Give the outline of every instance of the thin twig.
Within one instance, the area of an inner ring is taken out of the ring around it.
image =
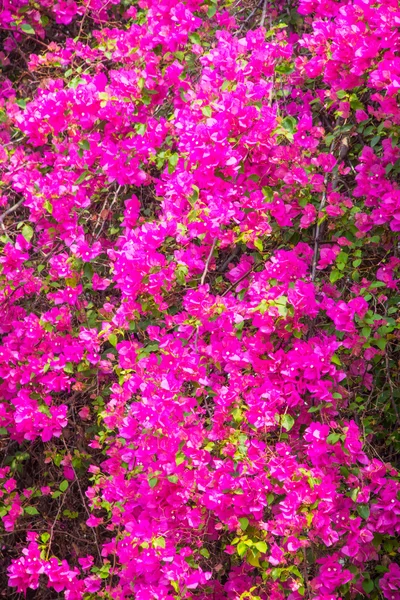
[[[21,206],[25,199],[24,198],[19,201],[13,206],[6,210],[0,217],[0,225],[4,231],[6,231],[4,225],[3,221],[7,215],[13,212],[19,208],[19,206]]]
[[[225,272],[225,271],[228,267],[231,261],[236,257],[239,252],[240,249],[238,245],[236,245],[233,251],[224,262],[219,271],[221,273]]]
[[[78,42],[80,38],[83,28],[84,23],[87,15],[89,4],[86,7],[86,8],[81,21],[80,26],[79,32],[77,37],[76,42]]]
[[[206,261],[205,267],[201,278],[200,284],[203,285],[205,281],[205,279],[207,275],[209,266],[212,256],[215,246],[216,242],[216,238],[214,238],[210,251],[210,252]]]
[[[23,136],[19,138],[14,140],[12,139],[8,142],[1,145],[4,147],[14,144],[18,143],[24,139],[24,136]]]
[[[262,27],[264,26],[265,18],[266,18],[267,0],[264,0],[263,8],[259,26]]]
[[[313,282],[315,281],[317,264],[319,255],[319,248],[321,227],[321,223],[319,217],[320,212],[324,209],[326,201],[326,189],[325,189],[323,193],[318,211],[318,221],[316,227],[314,240],[314,251],[313,255],[312,268],[311,279]],[[327,182],[328,177],[326,173],[324,181],[324,187],[326,188]]]
[[[65,501],[66,497],[66,495],[64,495],[60,504],[56,515],[50,530],[50,535],[49,542],[46,555],[46,561],[49,557],[54,533],[54,528],[57,522],[60,513]]]
[[[322,223],[319,218],[315,230],[313,259],[312,262],[311,279],[314,283],[316,276],[316,272],[319,254],[320,239],[322,228]],[[344,137],[341,143],[338,157],[336,161],[335,166],[339,164],[346,156],[349,150],[348,137]],[[327,193],[326,189],[328,182],[328,173],[326,173],[324,179],[324,189],[318,211],[318,217],[324,208],[326,203],[326,199]],[[336,173],[332,180],[332,189],[335,190],[339,179],[338,173]],[[330,152],[333,151],[335,140],[333,140],[331,145]]]
[[[3,24],[1,28],[1,29],[5,31],[8,31],[12,33],[12,34],[17,33],[20,35],[24,35],[27,39],[32,40],[36,43],[40,44],[48,50],[50,50],[49,49],[48,45],[36,38],[20,29],[18,30],[7,27],[6,28]]]
[[[348,136],[345,136],[342,140],[340,145],[338,159],[337,157],[336,165],[339,165],[344,159],[348,153],[349,151],[349,141]],[[336,190],[338,181],[340,180],[339,174],[338,170],[332,180],[332,186],[333,190]]]
[[[222,297],[223,297],[229,293],[229,291],[230,291],[247,277],[258,265],[255,265],[242,276],[236,281],[231,284],[225,291],[221,296]]]
[[[304,547],[302,548],[303,552],[303,574],[304,586],[307,590],[307,595],[309,598],[310,590],[309,580],[308,573],[307,559],[306,552],[306,548]]]
[[[240,34],[243,29],[248,21],[250,20],[256,11],[262,3],[263,0],[260,0],[255,7],[247,17],[242,24],[237,33],[237,35]]]
[[[391,378],[388,352],[386,351],[385,357],[386,371],[387,380],[389,385],[390,391],[390,396],[391,404],[395,414],[397,423],[398,425],[400,422],[400,417],[398,409],[395,401],[394,394],[395,390],[392,379]]]
[[[117,199],[119,193],[122,187],[121,185],[118,185],[112,201],[108,210],[111,211],[111,210]],[[100,229],[95,239],[99,238],[103,230],[105,225],[106,219],[103,219]],[[102,209],[100,213],[100,217],[105,208],[107,203],[108,197],[107,197],[103,205]],[[108,213],[107,216],[108,218]]]
[[[217,238],[215,237],[212,243],[212,244],[208,257],[206,261],[204,270],[201,278],[200,285],[203,285],[205,281],[208,271],[209,266],[215,246]],[[199,326],[196,327],[195,350],[197,351],[198,340],[199,330]],[[190,336],[188,341],[190,340],[192,336]]]
[[[86,502],[80,483],[79,479],[71,459],[71,467],[74,473],[76,482],[78,487],[82,502],[86,512],[90,519],[91,514],[86,504]],[[102,558],[96,534],[94,528],[91,528],[92,530],[95,543],[100,561],[102,560]],[[63,436],[60,437],[68,454],[70,454],[70,451],[67,445]]]

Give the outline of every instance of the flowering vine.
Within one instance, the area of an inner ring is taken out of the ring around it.
[[[301,0],[296,4],[218,0],[17,1],[1,6],[0,178],[0,447],[4,458],[0,468],[0,511],[8,589],[42,598],[140,600],[183,599],[325,600],[362,598],[400,600],[399,555],[400,514],[398,373],[399,347],[400,113],[397,100],[400,58],[400,8],[394,0]]]

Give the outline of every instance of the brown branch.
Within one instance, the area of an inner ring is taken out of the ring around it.
[[[400,417],[398,409],[395,401],[394,394],[395,390],[393,382],[391,378],[388,352],[386,351],[385,357],[386,373],[387,382],[388,382],[390,390],[390,396],[391,404],[395,414],[396,418],[397,425],[399,425],[400,421]]]
[[[19,206],[21,206],[25,199],[24,198],[19,201],[13,206],[6,210],[0,217],[0,226],[2,227],[3,231],[6,231],[4,225],[3,221],[7,215],[13,212],[19,208]]]
[[[110,212],[117,199],[119,193],[122,187],[121,185],[118,185],[112,201],[108,210]],[[100,236],[103,230],[105,225],[106,219],[108,217],[108,213],[107,216],[103,221],[101,225],[98,233],[95,238],[97,240]],[[102,209],[100,213],[100,217],[102,216],[101,215],[105,209],[107,203],[108,197],[108,195],[103,205]]]
[[[265,18],[266,18],[267,0],[264,0],[263,8],[262,13],[262,15],[260,21],[259,26],[262,27],[264,26]]]
[[[323,224],[319,218],[315,229],[314,244],[314,249],[311,273],[311,279],[314,283],[316,276],[316,272],[319,255],[319,247],[321,242],[320,238],[323,227],[322,226]],[[336,166],[345,158],[349,150],[348,138],[346,135],[341,142],[338,158],[337,159],[335,165]],[[328,173],[326,173],[324,180],[324,189],[318,211],[318,217],[324,208],[326,203],[326,198],[327,192],[326,190],[328,182]],[[339,175],[337,171],[332,180],[332,189],[335,190],[339,180]],[[331,145],[330,151],[333,151],[335,140],[334,140]]]
[[[216,241],[217,238],[214,238],[208,257],[206,261],[205,266],[201,279],[200,284],[203,285],[208,272],[209,265],[212,257],[213,252],[215,247]]]
[[[239,35],[245,26],[250,20],[256,11],[262,3],[262,0],[260,0],[255,7],[247,17],[242,24],[237,33],[237,35]]]
[[[77,484],[81,499],[86,512],[90,519],[91,514],[87,506],[86,502],[80,483],[79,479],[71,459],[71,467],[74,473],[75,477],[75,481]],[[93,535],[100,562],[102,558],[95,530],[92,528]],[[68,454],[71,454],[68,447],[63,436],[60,437]]]
[[[242,281],[250,274],[251,274],[254,269],[260,265],[253,265],[253,267],[249,270],[242,276],[236,281],[234,282],[223,292],[222,297],[223,297],[236,286]]]
[[[66,495],[64,495],[61,502],[60,501],[59,507],[52,525],[50,531],[50,535],[49,542],[46,554],[46,560],[48,560],[50,554],[51,548],[54,532],[54,528],[57,522],[60,513],[65,501],[66,497]]]

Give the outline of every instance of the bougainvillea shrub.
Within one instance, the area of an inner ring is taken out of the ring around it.
[[[399,359],[400,207],[400,8],[397,0],[301,0],[297,3],[215,0],[12,0],[1,3],[0,164],[0,443],[1,597],[27,599],[203,600],[400,599]]]

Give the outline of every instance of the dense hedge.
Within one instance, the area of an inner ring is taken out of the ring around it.
[[[399,373],[400,89],[400,7],[397,0],[299,0],[299,4],[250,0],[6,0],[1,4],[0,167],[0,441],[1,597],[45,600],[74,599],[201,600],[400,599]]]

